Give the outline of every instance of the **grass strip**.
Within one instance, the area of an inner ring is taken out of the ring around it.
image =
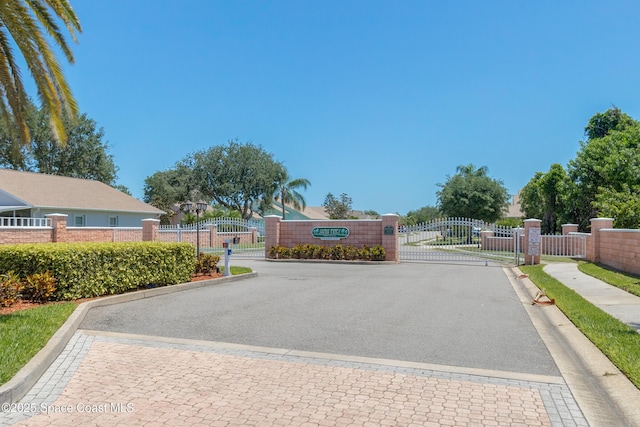
[[[615,366],[629,378],[634,385],[640,389],[640,334],[624,323],[604,312],[575,292],[544,272],[542,264],[535,266],[523,266],[519,267],[539,288],[544,290],[549,298],[555,299],[556,305],[597,348],[610,359]]]
[[[56,331],[61,327],[78,305],[73,302],[53,304],[18,311],[12,314],[0,315],[0,386],[8,381],[43,348]]]
[[[247,267],[235,266],[230,266],[230,271],[231,275],[237,275],[251,273],[252,269]],[[222,272],[224,269],[224,267],[222,267]]]
[[[628,273],[624,273],[607,266],[600,264],[582,261],[578,262],[578,269],[584,273],[610,284],[637,296],[640,296],[640,277]]]

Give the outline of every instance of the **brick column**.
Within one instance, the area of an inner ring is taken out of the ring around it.
[[[482,250],[495,250],[494,245],[489,246],[489,238],[494,236],[494,232],[490,230],[484,230],[480,232],[481,240],[481,246]]]
[[[265,258],[270,258],[270,251],[271,247],[279,245],[280,241],[280,233],[281,217],[276,215],[269,215],[264,218],[265,222]]]
[[[385,250],[385,261],[391,261],[398,262],[398,221],[399,217],[395,214],[384,214],[381,221],[382,231],[382,246]]]
[[[206,227],[209,233],[209,247],[218,247],[222,246],[221,244],[217,244],[217,224],[210,224],[206,226]]]
[[[258,232],[257,228],[253,227],[250,227],[249,230],[251,234],[251,244],[255,244],[258,243]]]
[[[68,215],[64,214],[48,214],[44,217],[51,219],[52,229],[51,242],[67,242],[67,219]]]
[[[528,219],[524,221],[525,228],[524,233],[524,261],[525,265],[536,265],[540,263],[540,258],[542,247],[541,236],[540,232],[541,230],[541,220],[535,219]]]
[[[573,232],[577,232],[578,230],[578,225],[576,224],[562,224],[562,233],[563,235],[567,235]]]
[[[613,228],[614,218],[592,218],[591,221],[591,241],[592,243],[587,255],[590,261],[595,262],[600,262],[600,230],[605,229],[609,229]]]
[[[158,232],[160,220],[156,219],[142,219],[142,235],[143,233],[142,241],[158,241]]]

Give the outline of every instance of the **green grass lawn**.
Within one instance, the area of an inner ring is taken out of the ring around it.
[[[47,305],[19,311],[14,313],[0,316],[0,362],[0,384],[4,384],[12,378],[37,352],[41,350],[51,337],[61,326],[76,308],[77,304],[73,302]]]
[[[549,298],[555,299],[556,305],[576,326],[590,340],[640,389],[640,335],[632,328],[601,310],[578,294],[550,276],[543,271],[543,265],[519,267],[540,289],[544,289]]]

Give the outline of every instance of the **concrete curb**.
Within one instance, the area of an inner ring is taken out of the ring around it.
[[[640,399],[640,392],[597,347],[583,335],[556,305],[536,306],[530,304],[539,288],[516,268],[504,269],[514,289],[520,298],[531,320],[556,363],[590,426],[630,425],[640,425],[640,408],[637,404]]]
[[[213,279],[161,287],[101,298],[79,304],[67,320],[40,351],[22,368],[16,373],[12,379],[0,387],[0,404],[7,403],[15,403],[24,397],[42,375],[61,353],[84,319],[88,311],[92,308],[116,304],[188,290],[200,288],[212,285],[237,281],[257,277],[257,272],[233,276],[229,276]]]

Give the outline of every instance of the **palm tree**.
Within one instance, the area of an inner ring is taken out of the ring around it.
[[[29,103],[22,80],[21,74],[13,50],[14,46],[18,48],[36,85],[39,99],[43,107],[49,114],[49,125],[56,141],[63,143],[67,140],[62,118],[65,114],[72,119],[78,115],[78,107],[64,76],[61,68],[46,38],[51,38],[70,63],[74,63],[74,58],[58,24],[58,20],[65,25],[75,43],[77,33],[82,32],[80,23],[68,0],[1,0],[0,5],[0,117],[14,132],[21,146],[30,142],[30,135],[26,120],[26,113]]]
[[[309,180],[305,178],[299,178],[291,180],[286,171],[279,184],[274,196],[275,200],[280,202],[282,205],[282,213],[283,221],[285,218],[285,204],[291,205],[300,211],[306,207],[306,202],[302,194],[297,191],[301,187],[305,189],[311,184]]]

